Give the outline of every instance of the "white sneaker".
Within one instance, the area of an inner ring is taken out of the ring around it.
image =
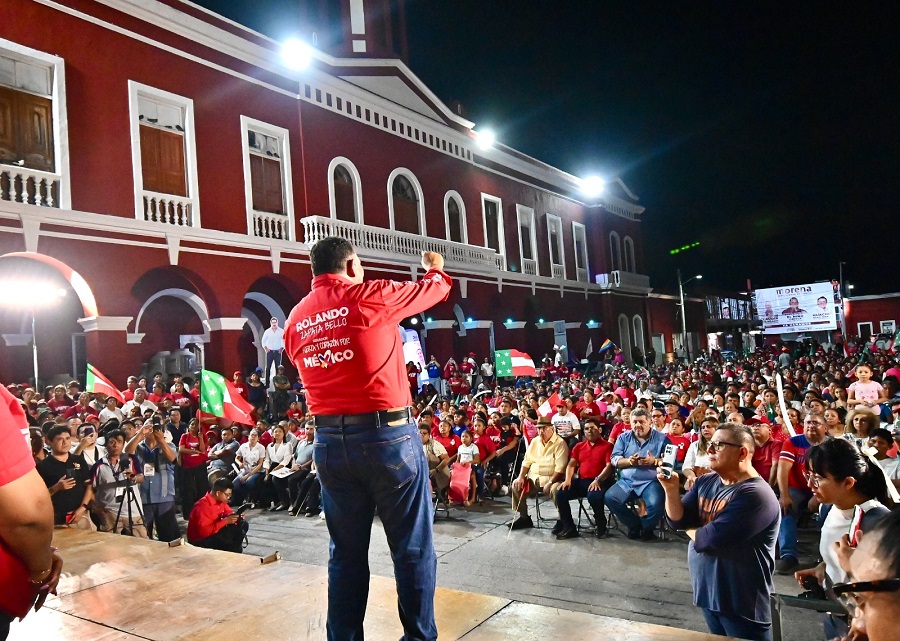
[[[501,487],[499,491],[499,495],[504,496],[505,496],[509,494],[509,487],[506,485],[501,486]]]
[[[320,513],[319,518],[321,520],[325,520],[325,515],[324,511]]]

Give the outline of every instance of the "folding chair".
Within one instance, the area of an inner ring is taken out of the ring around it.
[[[438,512],[444,512],[447,519],[450,517],[450,506],[448,502],[443,498],[439,492],[435,492],[433,503],[434,515],[433,519],[437,519]]]
[[[584,502],[587,498],[578,498],[579,507],[578,510],[578,518],[576,526],[576,529],[580,531],[582,528],[581,524],[582,514],[587,518],[589,528],[595,528],[596,524],[590,513],[589,509],[585,507]]]

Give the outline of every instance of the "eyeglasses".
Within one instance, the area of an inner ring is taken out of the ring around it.
[[[651,414],[651,418],[661,418],[665,416],[661,413],[653,413],[655,414]]]
[[[838,584],[833,586],[833,591],[838,600],[847,610],[852,615],[862,604],[859,594],[867,592],[893,592],[900,591],[900,578],[893,578],[870,581]]]
[[[808,485],[815,489],[819,487],[821,481],[825,478],[813,473],[809,472],[804,472],[804,477]]]
[[[723,441],[710,441],[707,447],[707,452],[711,453],[715,453],[720,450],[724,446],[730,446],[740,448],[743,446],[742,445]]]

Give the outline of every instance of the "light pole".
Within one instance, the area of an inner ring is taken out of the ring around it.
[[[0,281],[0,300],[5,306],[31,310],[32,360],[35,390],[40,390],[39,379],[38,354],[36,340],[36,316],[37,310],[55,304],[66,295],[66,290],[46,282],[33,282],[13,280]]]
[[[843,276],[843,267],[846,263],[842,261],[839,264],[839,283],[840,297],[839,295],[840,303],[841,325],[841,331],[843,342],[846,346],[847,337],[846,324],[846,319],[844,309],[844,298],[845,294]]]
[[[682,329],[682,346],[685,351],[687,361],[690,362],[691,356],[687,338],[686,319],[684,293],[684,286],[694,280],[702,279],[702,275],[697,275],[686,280],[687,281],[682,281],[680,269],[677,269],[677,277],[679,285],[680,309]]]

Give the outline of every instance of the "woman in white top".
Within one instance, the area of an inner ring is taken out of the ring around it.
[[[685,478],[685,487],[688,491],[693,485],[698,477],[711,471],[707,447],[720,422],[714,417],[706,417],[702,421],[698,440],[692,443],[687,451],[682,469],[682,474]]]
[[[848,576],[841,566],[835,545],[850,528],[855,509],[858,505],[864,513],[859,530],[865,531],[877,518],[890,512],[884,503],[888,501],[887,487],[884,475],[877,465],[868,459],[850,442],[844,439],[830,439],[807,450],[806,458],[808,486],[820,504],[833,504],[833,509],[829,510],[821,529],[819,550],[824,562],[812,568],[795,572],[795,577],[801,585],[804,578],[812,576],[823,587],[828,588],[837,583],[848,582]],[[844,637],[849,631],[845,621],[826,613],[824,622],[825,638]]]
[[[264,481],[273,485],[276,497],[276,504],[270,511],[281,511],[289,509],[290,505],[287,476],[281,476],[280,470],[284,468],[290,468],[293,457],[293,448],[290,442],[286,440],[285,428],[280,425],[275,425],[272,431],[274,441],[267,446],[266,451],[265,476]]]
[[[233,482],[234,486],[232,500],[232,505],[240,505],[247,496],[254,502],[257,497],[257,485],[262,477],[263,464],[265,460],[266,450],[259,442],[259,431],[255,429],[250,432],[247,442],[241,445],[236,454],[236,465],[239,471]]]

